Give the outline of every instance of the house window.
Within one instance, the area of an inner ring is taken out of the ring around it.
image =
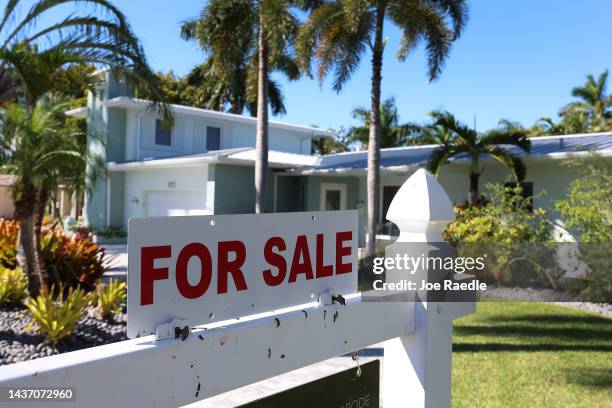
[[[171,139],[172,132],[171,128],[164,125],[160,119],[156,119],[155,136],[155,144],[159,146],[171,146]]]
[[[520,184],[522,188],[522,192],[521,194],[523,198],[528,200],[528,207],[527,207],[530,212],[533,211],[533,182],[524,182]],[[517,183],[513,182],[509,182],[504,185],[507,188],[516,188],[517,184]]]
[[[215,150],[220,150],[220,143],[221,129],[218,127],[214,127],[208,126],[206,129],[207,138],[206,142],[206,146],[208,151]]]
[[[320,209],[324,211],[346,210],[347,206],[347,186],[343,184],[321,183]]]

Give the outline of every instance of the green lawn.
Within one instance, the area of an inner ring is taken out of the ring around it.
[[[577,407],[612,407],[612,320],[560,306],[540,303],[518,302],[478,303],[477,313],[456,321],[454,327],[453,350],[453,408],[499,407],[552,407],[556,408]]]

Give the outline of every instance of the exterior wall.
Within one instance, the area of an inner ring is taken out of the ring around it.
[[[547,211],[549,219],[558,224],[560,220],[559,215],[555,209],[555,202],[564,198],[572,181],[578,177],[575,170],[562,164],[562,160],[527,160],[527,176],[524,181],[533,183],[534,207],[540,207]],[[440,172],[438,179],[453,202],[458,203],[465,202],[469,196],[468,167],[460,164],[451,164],[443,167]],[[506,181],[511,181],[511,174],[507,168],[496,162],[490,161],[484,161],[485,169],[480,178],[479,188],[482,193],[486,193],[486,183],[502,183]],[[348,205],[349,209],[359,209],[360,246],[364,243],[362,239],[365,235],[365,227],[367,219],[366,196],[366,185],[365,176],[348,176],[343,179],[357,180],[359,184],[357,206]],[[381,174],[381,200],[380,204],[382,209],[382,187],[387,186],[400,186],[411,176],[413,172],[398,174]],[[309,192],[311,205],[319,204],[312,201],[319,198],[320,190],[314,186]],[[382,213],[380,222],[387,221]]]
[[[124,227],[127,227],[127,222],[130,218],[143,217],[147,216],[147,192],[152,191],[202,191],[207,193],[208,183],[208,166],[204,165],[196,167],[135,171],[125,172],[125,193],[123,198],[116,201],[123,203],[122,223]],[[211,204],[207,202],[206,206],[210,213],[214,213]]]
[[[365,235],[363,231],[366,224],[365,215],[365,191],[362,186],[362,182],[359,177],[325,176],[320,176],[308,176],[305,181],[304,186],[304,211],[321,211],[320,203],[321,197],[321,184],[325,183],[342,184],[347,185],[346,209],[359,209],[359,246],[364,245],[365,241]]]
[[[307,177],[301,176],[291,176],[277,175],[275,184],[276,186],[276,203],[275,212],[286,212],[303,211],[305,198],[304,194]]]
[[[4,186],[0,186],[0,218],[13,218],[15,209],[14,206],[12,195],[10,191],[10,187]]]
[[[525,182],[533,182],[534,206],[544,208],[552,219],[559,218],[554,209],[555,202],[565,197],[570,184],[578,176],[575,170],[563,164],[563,160],[526,160],[527,172]],[[467,166],[454,164],[445,166],[442,170],[439,178],[441,183],[448,193],[453,202],[462,202],[467,200],[469,187]],[[483,163],[485,167],[479,181],[479,188],[481,192],[486,194],[486,183],[512,181],[509,170],[497,162],[487,161]]]
[[[123,109],[126,114],[127,134],[122,142],[125,147],[125,155],[116,161],[144,160],[143,159],[197,154],[206,152],[206,127],[212,126],[221,128],[220,149],[255,147],[255,125],[236,123],[226,120],[209,119],[196,116],[177,114],[172,132],[172,146],[157,146],[154,142],[156,114],[145,110]],[[270,149],[279,151],[295,153],[310,154],[310,137],[298,132],[274,128],[270,128],[269,137]]]
[[[214,214],[239,214],[254,213],[255,205],[254,167],[250,166],[214,165],[214,183],[215,187],[214,200]],[[272,173],[270,172],[268,178],[266,204],[266,212],[271,212],[273,208],[274,186]]]
[[[114,108],[107,108],[100,105],[104,100],[120,96],[131,96],[133,92],[126,84],[116,80],[110,72],[104,72],[105,78],[104,84],[95,97],[90,93],[88,97],[88,106],[89,110],[87,122],[88,132],[87,140],[88,151],[99,157],[102,162],[115,161],[121,161],[125,156],[125,140],[127,117],[125,110]],[[91,189],[91,193],[86,193],[84,215],[86,225],[102,230],[108,226],[110,220],[106,212],[109,198],[109,192],[107,176],[101,171],[96,183]],[[115,195],[121,195],[122,183],[114,183]],[[88,171],[92,171],[91,167]]]
[[[576,179],[577,175],[573,169],[563,165],[560,160],[528,160],[526,182],[532,182],[534,190],[534,206],[544,208],[547,212],[551,221],[558,223],[559,217],[554,207],[556,201],[564,198],[571,182]],[[365,176],[343,176],[339,177],[321,176],[308,176],[304,184],[305,188],[306,205],[304,210],[311,211],[319,210],[320,202],[321,183],[346,183],[348,187],[347,192],[347,209],[359,209],[359,244],[364,246],[367,217],[366,197],[367,191],[366,178]],[[465,202],[468,198],[469,183],[467,166],[459,164],[452,164],[442,167],[438,179],[453,202],[458,203]],[[484,170],[481,176],[479,185],[481,193],[486,193],[486,183],[501,183],[511,180],[511,175],[507,168],[496,162],[490,161],[484,161]],[[401,186],[414,172],[408,172],[399,174],[381,174],[380,208],[382,209],[382,190],[384,186]],[[385,223],[387,214],[381,214],[379,222]]]
[[[125,173],[110,173],[108,176],[108,181],[109,185],[107,191],[108,194],[110,194],[107,206],[110,212],[107,216],[108,225],[114,227],[122,227],[125,225],[124,220],[125,186]]]

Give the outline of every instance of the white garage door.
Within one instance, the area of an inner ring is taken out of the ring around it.
[[[204,215],[209,213],[206,209],[206,199],[204,191],[152,191],[147,193],[148,202],[147,205],[147,215],[150,217],[169,216]]]

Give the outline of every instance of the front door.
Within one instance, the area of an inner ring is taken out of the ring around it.
[[[347,192],[347,188],[345,184],[335,183],[322,183],[321,188],[320,209],[323,211],[346,210]]]

